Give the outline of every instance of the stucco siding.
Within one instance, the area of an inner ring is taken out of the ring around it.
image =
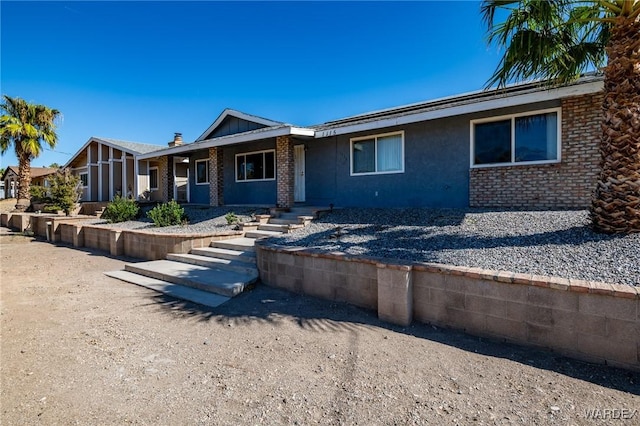
[[[449,119],[414,124],[323,139],[311,144],[307,152],[306,182],[307,190],[307,200],[312,204],[333,204],[340,207],[466,207],[468,203],[468,135],[467,120]],[[396,131],[404,131],[404,173],[361,175],[352,176],[350,171],[351,147],[350,140],[355,137],[370,136]]]
[[[258,181],[236,182],[236,168],[235,164],[236,158],[236,154],[275,149],[275,139],[271,139],[253,143],[224,147],[223,153],[224,159],[224,200],[225,204],[248,204],[275,205],[277,188],[275,179],[267,181]]]

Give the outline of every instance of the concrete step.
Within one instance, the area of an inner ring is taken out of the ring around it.
[[[175,298],[192,302],[209,307],[217,307],[229,300],[231,298],[181,285],[175,284],[165,281],[125,271],[111,271],[104,274],[116,279],[141,286]]]
[[[287,233],[289,230],[289,225],[281,224],[276,224],[271,223],[267,224],[262,224],[258,226],[258,230],[263,231],[271,231],[283,233]]]
[[[304,214],[298,213],[284,212],[279,215],[278,219],[290,220],[294,220],[294,218],[297,222],[301,216],[302,217],[308,220],[312,220],[315,218],[315,214]]]
[[[248,231],[245,233],[245,237],[250,238],[256,239],[261,238],[276,236],[279,236],[283,234],[282,232],[272,231],[257,230],[255,231]]]
[[[296,216],[295,218],[289,218],[291,219],[283,218],[272,218],[269,220],[269,224],[286,225],[295,225],[299,223],[299,222]]]
[[[238,238],[214,241],[209,246],[216,248],[220,248],[229,250],[246,251],[255,252],[255,238],[242,237]]]
[[[202,266],[210,268],[215,268],[249,274],[257,274],[258,271],[255,263],[247,263],[233,260],[223,259],[195,254],[192,249],[192,253],[188,254],[167,254],[166,259],[168,260]]]
[[[202,248],[195,248],[191,250],[191,254],[213,257],[221,259],[225,259],[254,264],[256,263],[256,256],[255,251],[243,250],[231,250],[222,248],[210,247],[204,247]]]
[[[156,260],[125,265],[125,271],[131,272],[168,282],[182,285],[225,296],[232,297],[242,292],[245,288],[254,283],[258,280],[258,273],[250,274],[214,268],[210,268],[202,266],[167,260]]]

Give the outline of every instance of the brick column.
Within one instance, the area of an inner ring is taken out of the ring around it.
[[[173,177],[174,157],[172,156],[167,156],[167,167],[165,177],[167,182],[164,194],[164,201],[167,202],[173,199],[174,189],[174,175]]]
[[[161,200],[165,202],[169,202],[169,159],[166,155],[158,159],[158,171],[159,187],[161,195]]]
[[[286,208],[293,207],[294,203],[294,151],[292,139],[288,136],[279,136],[276,140],[276,162],[277,184],[277,207],[282,207]]]
[[[210,206],[220,206],[224,204],[223,189],[224,191],[223,158],[223,148],[213,147],[209,149],[209,188]]]

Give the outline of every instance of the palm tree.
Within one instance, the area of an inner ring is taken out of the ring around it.
[[[4,103],[0,105],[4,113],[0,118],[0,153],[4,154],[12,144],[19,162],[17,203],[15,207],[17,211],[23,211],[30,206],[30,198],[29,191],[31,179],[31,160],[38,157],[42,150],[43,141],[53,149],[57,142],[57,138],[55,122],[60,115],[59,111],[43,105],[31,104],[19,98],[12,98],[3,94]]]
[[[500,89],[510,82],[521,79],[544,79],[548,86],[556,86],[576,80],[584,72],[594,68],[604,70],[604,91],[602,127],[600,173],[590,209],[592,224],[597,231],[611,233],[623,233],[640,232],[640,0],[484,0],[481,7],[482,16],[488,27],[489,44],[493,42],[505,47],[505,53],[495,72],[487,83],[488,88],[496,83]],[[497,22],[496,15],[505,16],[504,22]]]

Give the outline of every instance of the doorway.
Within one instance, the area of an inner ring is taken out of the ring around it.
[[[294,202],[306,202],[305,174],[305,145],[294,145]]]
[[[188,158],[183,159],[181,158],[176,158],[174,164],[174,199],[179,203],[189,203],[189,165]]]

